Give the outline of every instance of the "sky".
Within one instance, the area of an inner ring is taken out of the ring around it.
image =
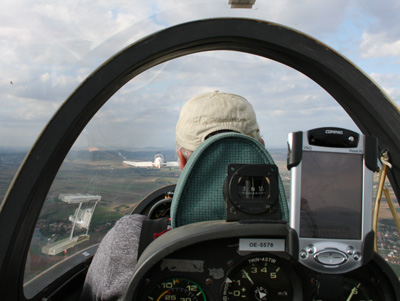
[[[76,0],[5,0],[0,11],[0,122],[0,150],[16,147],[30,148],[51,117],[73,91],[99,66],[125,47],[152,33],[177,24],[204,18],[234,16],[266,20],[294,28],[320,40],[352,61],[381,86],[396,104],[400,105],[400,24],[397,19],[400,14],[400,2],[396,0],[375,1],[327,0],[258,0],[252,9],[230,9],[227,0],[194,0],[176,1],[162,0],[140,1],[134,0],[100,1]],[[75,144],[75,148],[101,149],[120,148],[174,148],[176,122],[183,103],[196,94],[216,90],[242,95],[250,101],[255,109],[263,137],[268,147],[285,147],[288,132],[326,126],[337,126],[357,130],[355,125],[343,110],[326,92],[305,76],[281,64],[249,54],[219,51],[194,54],[165,63],[144,72],[123,87],[108,101],[87,126]]]

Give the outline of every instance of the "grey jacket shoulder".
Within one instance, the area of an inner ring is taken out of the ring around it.
[[[112,229],[106,234],[101,242],[97,251],[89,268],[84,285],[81,300],[117,300],[121,299],[125,292],[126,288],[133,273],[134,268],[137,262],[138,247],[143,220],[147,217],[140,215],[125,216],[118,220]]]

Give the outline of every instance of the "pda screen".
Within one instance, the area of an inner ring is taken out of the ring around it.
[[[321,152],[314,152],[304,151],[302,159],[301,194],[300,217],[300,237],[315,238],[340,239],[361,239],[362,207],[362,184],[363,164],[362,155],[356,154]]]

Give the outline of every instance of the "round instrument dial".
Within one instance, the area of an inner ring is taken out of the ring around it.
[[[223,288],[223,300],[256,300],[260,301],[271,300],[293,300],[293,292],[292,279],[280,261],[272,257],[256,257],[245,260],[228,272]]]
[[[169,278],[162,280],[158,281],[150,288],[149,292],[146,296],[145,300],[153,300],[157,301],[166,300],[205,301],[206,301],[206,296],[202,288],[196,283],[188,279],[184,278]]]
[[[366,301],[375,301],[382,300],[378,296],[373,287],[373,286],[367,284],[362,281],[350,278],[343,278],[343,291],[342,296],[337,300]],[[315,301],[323,301],[328,299],[326,298],[321,298],[316,292],[312,300]]]

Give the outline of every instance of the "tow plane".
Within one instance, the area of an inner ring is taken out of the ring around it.
[[[164,156],[165,155],[160,154],[156,154],[153,162],[147,161],[143,162],[129,161],[123,161],[124,164],[130,165],[134,167],[143,168],[148,168],[153,167],[159,169],[163,167],[179,167],[179,162],[175,161],[168,161],[170,162],[165,161]]]

